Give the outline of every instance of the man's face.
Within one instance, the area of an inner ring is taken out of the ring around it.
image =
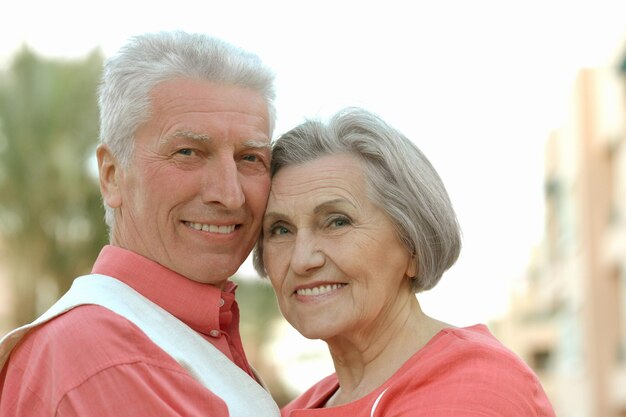
[[[195,281],[221,286],[227,278],[233,275],[249,254],[258,236],[270,188],[269,166],[270,160],[269,116],[266,103],[260,94],[240,87],[220,85],[204,81],[179,79],[162,83],[152,90],[152,117],[138,128],[135,137],[135,150],[128,168],[123,170],[104,147],[98,150],[103,194],[108,205],[116,209],[112,243],[151,259]]]

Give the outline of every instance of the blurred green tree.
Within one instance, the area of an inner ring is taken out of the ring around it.
[[[108,238],[94,160],[98,131],[97,86],[100,78],[103,58],[98,50],[81,60],[63,60],[42,58],[25,47],[15,57],[8,69],[0,73],[0,251],[0,256],[14,286],[15,307],[14,325],[30,322],[67,290],[75,277],[89,272],[96,257]],[[271,325],[280,315],[271,285],[260,280],[238,279],[237,299],[241,309],[241,332],[249,358],[265,379],[280,404],[284,404],[288,399],[281,381],[277,378],[273,362],[263,352],[263,347],[272,337]]]
[[[102,54],[97,50],[81,60],[44,59],[25,47],[15,57],[8,69],[0,73],[0,235],[3,262],[15,287],[14,293],[17,300],[14,320],[18,325],[30,321],[67,289],[75,277],[88,272],[98,252],[107,239],[99,190],[92,161],[98,133],[97,87],[102,68]]]

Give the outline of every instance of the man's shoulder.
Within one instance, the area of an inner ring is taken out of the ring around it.
[[[154,344],[150,340],[139,328],[125,318],[103,307],[95,305],[83,305],[76,307],[33,329],[27,333],[11,354],[11,362],[18,362],[31,364],[52,361],[65,369],[83,370],[83,372],[96,372],[98,367],[104,367],[129,361],[150,360],[161,361],[167,359],[174,361]]]
[[[81,305],[31,330],[16,346],[0,376],[0,415],[16,415],[15,410],[25,410],[23,415],[53,415],[62,407],[73,409],[70,415],[118,415],[128,413],[135,415],[166,415],[162,407],[182,408],[180,415],[200,415],[199,406],[223,410],[220,415],[226,415],[224,402],[195,381],[177,362],[158,347],[136,326],[123,317],[103,307],[94,305]]]

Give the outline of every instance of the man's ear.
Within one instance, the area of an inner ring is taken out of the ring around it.
[[[100,144],[97,148],[96,153],[98,163],[100,188],[103,199],[106,205],[112,208],[118,208],[121,206],[122,202],[121,190],[120,185],[122,170],[117,160],[112,153],[108,146],[104,144]]]

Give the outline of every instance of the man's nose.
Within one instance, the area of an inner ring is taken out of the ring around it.
[[[231,158],[223,157],[216,161],[208,167],[204,180],[202,195],[203,202],[207,204],[219,204],[229,209],[237,209],[243,206],[245,200],[245,196],[240,179],[240,175],[236,161]]]

